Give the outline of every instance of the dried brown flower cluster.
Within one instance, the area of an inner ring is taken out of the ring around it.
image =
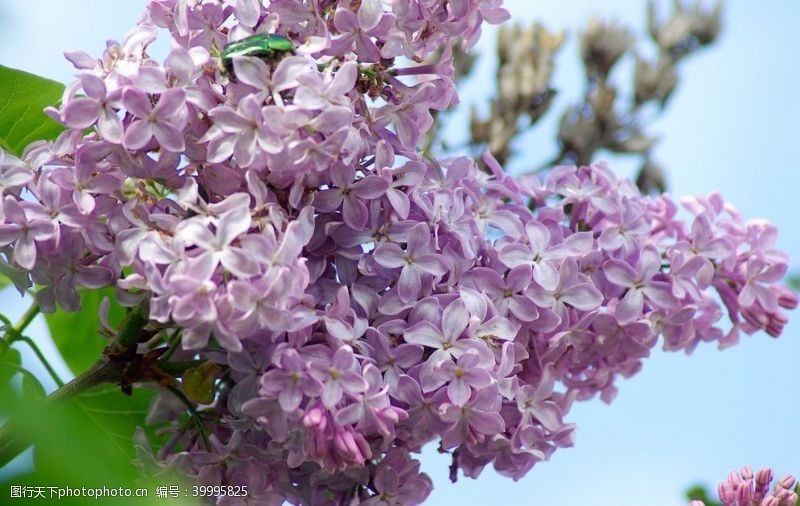
[[[510,142],[522,130],[533,125],[549,108],[555,91],[551,86],[555,55],[564,41],[564,33],[552,33],[537,23],[529,26],[518,24],[500,27],[497,50],[499,58],[497,74],[497,93],[491,104],[491,113],[488,119],[482,121],[473,109],[471,116],[471,132],[473,143],[487,146],[501,164],[510,156]]]
[[[589,164],[600,150],[639,157],[642,165],[636,182],[643,192],[664,191],[664,173],[652,159],[652,151],[657,139],[645,131],[644,120],[654,118],[657,114],[643,115],[645,108],[655,106],[655,113],[662,112],[678,83],[678,65],[689,55],[714,42],[720,32],[722,1],[718,0],[709,7],[698,0],[690,5],[675,0],[669,17],[662,19],[657,15],[655,1],[648,3],[648,40],[638,42],[630,29],[617,23],[592,18],[580,36],[580,55],[585,70],[586,82],[582,99],[562,112],[557,134],[558,152],[542,168],[561,163]],[[473,110],[471,114],[471,145],[477,148],[487,148],[502,163],[512,156],[511,143],[514,138],[534,125],[549,109],[556,91],[551,84],[555,57],[565,38],[563,33],[550,32],[538,23],[527,26],[519,24],[501,27],[498,37],[497,95],[492,101],[489,117],[483,118]],[[628,57],[635,59],[631,87],[622,87],[611,78],[618,63]],[[654,57],[645,57],[640,50],[645,43],[655,46]],[[459,68],[465,75],[472,66],[469,62]]]

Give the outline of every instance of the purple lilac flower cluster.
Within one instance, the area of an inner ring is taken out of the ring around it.
[[[786,475],[779,479],[771,491],[770,485],[774,477],[772,469],[762,468],[754,474],[750,467],[744,466],[740,473],[731,472],[727,479],[718,485],[718,494],[723,506],[795,506],[798,502],[798,495],[793,489],[796,482],[794,476]],[[706,506],[702,500],[691,501],[690,506]]]
[[[151,420],[172,420],[176,435],[158,457],[206,484],[244,484],[258,504],[307,503],[415,504],[423,501],[433,486],[411,455],[433,440],[453,456],[453,470],[476,478],[487,464],[517,480],[559,448],[571,445],[574,427],[563,419],[574,400],[615,397],[615,379],[636,373],[661,335],[665,349],[691,351],[703,340],[729,345],[759,329],[778,336],[798,298],[778,283],[789,259],[775,248],[776,227],[761,221],[746,222],[717,194],[683,201],[689,220],[680,220],[678,206],[666,196],[644,199],[629,181],[617,179],[605,165],[554,168],[545,178],[512,179],[487,155],[484,172],[468,157],[431,160],[416,151],[419,138],[432,124],[431,112],[455,103],[451,46],[458,37],[467,49],[478,37],[481,21],[500,22],[508,16],[497,1],[276,0],[264,5],[256,0],[151,0],[139,25],[120,43],[110,42],[99,60],[79,51],[66,54],[81,74],[52,115],[69,128],[56,142],[31,144],[20,160],[6,154],[0,162],[0,246],[19,287],[35,281],[43,309],[78,309],[77,288],[116,285],[123,304],[143,304],[155,325],[181,330],[183,349],[173,357],[211,359],[228,370],[215,401],[206,409],[210,446],[177,422],[179,412],[165,395],[155,404]],[[219,49],[230,41],[263,32],[281,34],[295,42],[296,52],[276,59],[233,58],[234,76],[218,70]],[[170,31],[173,47],[163,63],[146,54],[160,27]]]

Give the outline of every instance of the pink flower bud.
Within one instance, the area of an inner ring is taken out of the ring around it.
[[[789,310],[797,308],[798,304],[798,298],[796,293],[792,290],[783,286],[777,285],[773,288],[776,293],[778,300],[778,305]]]
[[[735,486],[730,481],[726,481],[718,484],[718,495],[720,499],[723,503],[732,503],[735,499]]]
[[[736,499],[740,505],[750,505],[752,501],[753,497],[753,492],[752,483],[749,479],[741,482],[736,489]],[[750,474],[752,475],[752,471]]]
[[[783,475],[779,480],[777,486],[788,490],[792,489],[796,483],[796,479],[791,475]]]

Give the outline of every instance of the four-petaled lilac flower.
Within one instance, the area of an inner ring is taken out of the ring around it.
[[[590,311],[599,307],[603,300],[603,296],[590,280],[578,272],[577,262],[572,258],[568,258],[562,261],[560,268],[559,282],[555,288],[551,290],[536,286],[529,289],[530,296],[540,307],[549,308],[561,319],[562,324],[568,321],[568,305],[582,311]]]
[[[478,390],[489,386],[493,380],[492,375],[486,370],[479,366],[480,358],[477,353],[469,352],[460,355],[455,363],[452,359],[445,359],[436,366],[436,372],[440,379],[448,383],[447,391],[449,399],[452,403],[460,406],[465,404],[470,396],[472,389]]]
[[[0,149],[0,199],[9,190],[13,190],[22,186],[30,182],[34,179],[34,174],[26,165],[23,161]],[[0,219],[3,217],[0,212]]]
[[[443,421],[453,425],[442,434],[442,447],[446,449],[453,448],[464,442],[474,444],[483,442],[487,437],[502,432],[505,428],[505,422],[498,412],[499,402],[496,386],[477,390],[466,404],[460,405],[446,403],[440,407],[440,415]]]
[[[655,248],[648,246],[642,250],[635,268],[626,262],[612,259],[603,264],[603,271],[606,277],[611,283],[628,288],[617,309],[617,316],[622,323],[629,322],[642,317],[645,298],[654,305],[660,308],[671,308],[675,303],[669,282],[655,280],[654,276],[660,272],[661,264],[661,256]]]
[[[603,230],[598,239],[598,244],[603,250],[610,251],[616,251],[622,248],[627,254],[631,254],[636,250],[640,243],[641,239],[647,235],[649,228],[647,222],[643,219],[644,211],[640,203],[631,201],[628,197],[623,197],[621,201],[622,210],[618,212],[620,214],[619,223],[614,226],[606,228]]]
[[[504,264],[511,268],[523,265],[531,265],[533,269],[533,279],[542,287],[547,290],[554,290],[559,282],[558,265],[561,259],[571,255],[579,255],[588,253],[591,249],[593,241],[590,233],[576,233],[569,236],[560,244],[551,245],[551,234],[547,227],[538,221],[532,220],[526,224],[525,229],[529,244],[513,243],[508,245],[501,250],[499,257]]]
[[[86,96],[73,98],[68,102],[62,113],[62,121],[70,128],[81,130],[88,128],[96,123],[97,132],[103,139],[114,144],[121,144],[123,140],[123,127],[117,111],[121,104],[121,92],[117,89],[109,95],[103,79],[85,71],[80,78]]]
[[[378,368],[371,364],[367,364],[363,370],[363,374],[369,386],[366,392],[357,397],[356,401],[341,409],[335,414],[335,421],[341,425],[355,424],[358,429],[364,431],[374,430],[385,437],[392,437],[395,425],[408,417],[407,413],[402,409],[392,406],[388,393],[388,386],[384,385],[383,378]]]
[[[248,278],[259,274],[260,269],[254,253],[243,248],[231,245],[251,227],[251,219],[249,207],[239,207],[228,210],[218,217],[216,224],[216,231],[212,233],[201,218],[190,221],[184,221],[176,232],[176,236],[181,240],[198,247],[201,252],[198,256],[193,257],[192,261],[208,263],[212,265],[211,270],[215,269],[220,262],[225,269],[241,278]]]
[[[316,73],[305,73],[298,75],[298,81],[300,85],[295,92],[294,103],[299,106],[309,110],[320,110],[309,125],[313,130],[328,133],[334,132],[351,125],[353,120],[353,109],[347,94],[354,88],[358,74],[358,65],[354,62],[346,62],[331,76],[331,72],[326,72],[324,76]]]
[[[73,170],[64,169],[57,169],[52,172],[51,180],[63,188],[72,191],[72,198],[79,212],[85,215],[91,213],[95,208],[96,202],[94,194],[109,194],[120,188],[121,178],[116,174],[101,170],[102,165],[98,163],[107,154],[108,150],[101,142],[93,146],[88,146],[78,152]]]
[[[527,384],[519,388],[516,394],[517,407],[523,416],[523,424],[531,423],[532,419],[536,420],[550,432],[555,432],[563,426],[561,408],[551,399],[556,377],[552,367],[547,367],[542,371],[542,375],[537,386]]]
[[[315,208],[321,212],[332,212],[342,206],[344,222],[351,228],[355,230],[363,230],[369,217],[368,211],[364,201],[380,198],[386,191],[388,184],[382,177],[370,175],[355,181],[355,169],[351,166],[340,165],[331,170],[332,188],[320,191],[316,195],[314,201]]]
[[[13,243],[14,247],[13,258],[18,265],[27,270],[33,269],[37,258],[36,241],[44,241],[54,236],[54,228],[51,222],[38,219],[29,220],[23,208],[17,200],[9,195],[3,202],[4,219],[0,223],[0,247]]]
[[[371,349],[370,356],[376,360],[380,369],[384,374],[385,381],[390,388],[396,389],[399,377],[406,370],[420,362],[423,355],[423,348],[418,345],[407,343],[399,343],[401,333],[406,331],[406,322],[402,320],[393,320],[380,325],[375,329],[367,329],[366,338],[368,345]],[[399,333],[394,336],[390,333],[394,330]]]
[[[127,128],[124,135],[123,143],[126,148],[132,150],[139,150],[145,148],[154,137],[162,149],[174,152],[182,152],[185,148],[184,136],[182,131],[187,124],[188,116],[186,105],[186,91],[182,88],[175,88],[165,91],[160,97],[155,108],[146,94],[138,88],[130,87],[125,89],[122,96],[123,103],[130,112],[139,118],[131,123]]]
[[[360,372],[351,348],[347,346],[343,346],[335,352],[330,360],[314,359],[309,364],[309,371],[312,376],[323,384],[321,400],[326,408],[331,409],[340,402],[344,394],[355,397],[368,389],[368,384]]]
[[[421,480],[401,480],[400,476],[396,470],[388,466],[386,467],[381,467],[377,470],[374,481],[374,486],[377,494],[368,499],[362,503],[365,506],[404,506],[414,504],[422,504],[429,493],[429,484]]]
[[[428,275],[439,277],[443,276],[449,268],[442,255],[433,253],[430,244],[430,230],[426,224],[420,223],[409,230],[406,251],[393,243],[383,244],[377,247],[374,252],[375,261],[383,267],[390,269],[402,268],[397,286],[400,299],[405,302],[410,302],[418,298],[422,287],[420,277]]]
[[[424,364],[421,373],[421,385],[423,392],[429,392],[441,386],[444,382],[435,372],[435,368],[440,362],[453,357],[457,358],[462,354],[471,350],[475,349],[474,344],[465,339],[459,339],[469,323],[469,314],[463,300],[457,299],[449,304],[442,312],[441,321],[441,329],[428,321],[424,320],[407,329],[404,338],[406,342],[435,349]]]
[[[722,260],[729,257],[735,251],[731,242],[728,238],[717,236],[712,225],[713,221],[708,212],[704,212],[696,216],[692,224],[688,247],[691,254],[698,255],[706,259],[710,266],[712,260]]]
[[[769,264],[760,258],[754,257],[748,260],[746,267],[746,280],[743,288],[738,297],[738,302],[740,306],[747,307],[751,306],[757,302],[767,311],[773,311],[777,309],[778,305],[777,295],[769,288],[769,284],[780,281],[785,275],[787,270],[787,263]]]
[[[299,407],[304,395],[311,397],[319,396],[323,386],[307,372],[305,362],[295,349],[287,349],[280,355],[280,368],[272,369],[261,377],[261,391],[273,396],[277,395],[279,404],[284,411],[291,412]]]
[[[282,115],[276,108],[270,107],[262,108],[259,99],[252,94],[239,102],[236,110],[226,106],[220,106],[212,110],[209,114],[214,120],[214,125],[201,141],[208,141],[208,160],[214,163],[223,162],[233,155],[237,163],[243,167],[263,166],[265,162],[264,153],[276,153],[284,149],[279,137],[286,132],[281,121]]]
[[[525,293],[532,280],[532,266],[527,264],[522,264],[511,269],[506,275],[505,280],[496,270],[481,267],[471,270],[465,277],[464,282],[477,290],[485,291],[491,298],[498,312],[503,316],[512,316],[524,322],[533,322],[539,318],[538,308],[533,300]]]

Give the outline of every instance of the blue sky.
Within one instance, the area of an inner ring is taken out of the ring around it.
[[[691,357],[655,352],[639,375],[620,383],[620,394],[610,407],[597,400],[575,406],[567,419],[578,424],[576,448],[557,451],[551,461],[539,466],[516,484],[487,470],[477,481],[462,479],[454,486],[447,479],[447,459],[430,450],[423,455],[423,466],[437,486],[428,504],[439,505],[632,505],[675,506],[683,504],[682,491],[695,480],[715,483],[740,465],[773,465],[778,472],[800,474],[800,438],[796,437],[800,415],[800,325],[797,313],[779,341],[760,334],[743,340],[739,346],[720,353],[712,346],[701,347]],[[722,38],[714,48],[696,56],[681,67],[681,83],[665,116],[650,127],[661,139],[655,156],[667,169],[672,196],[720,191],[748,218],[768,218],[780,226],[780,246],[793,257],[793,270],[800,270],[800,235],[796,221],[800,213],[800,171],[797,167],[800,69],[796,63],[800,40],[800,2],[789,0],[728,0]],[[139,17],[144,1],[74,0],[66,3],[49,0],[4,0],[0,5],[0,64],[24,69],[66,82],[74,70],[60,55],[64,49],[83,49],[96,56],[109,38],[120,39]],[[568,2],[506,0],[516,21],[541,21],[551,29],[568,28],[572,33],[557,66],[556,85],[560,90],[554,109],[559,110],[579,98],[582,82],[574,34],[592,14],[625,23],[641,33],[644,29],[645,0],[572,0]],[[552,154],[556,115],[551,115],[527,137],[515,167],[534,166]],[[467,103],[491,94],[482,84],[491,82],[492,60],[486,57],[478,64],[477,75],[461,92]],[[0,293],[0,306],[5,314],[20,315],[25,307],[11,291]],[[632,174],[630,161],[611,159],[620,174]],[[30,333],[45,344],[46,329],[39,321]],[[478,50],[489,52],[494,30],[489,29]]]

